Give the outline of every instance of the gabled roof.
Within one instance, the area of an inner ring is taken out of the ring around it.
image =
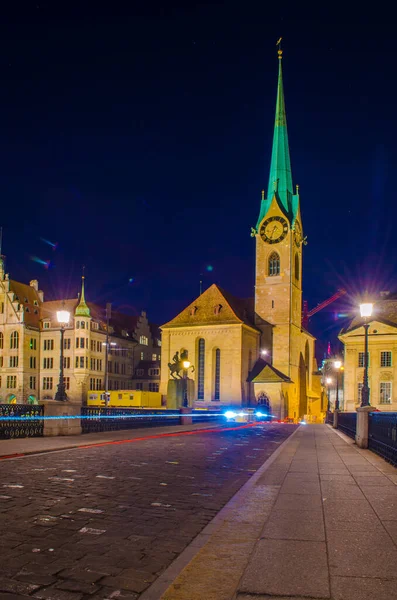
[[[259,358],[256,362],[253,368],[249,374],[246,382],[259,383],[290,383],[291,379],[262,358]]]
[[[376,321],[392,327],[397,327],[397,298],[387,298],[379,301],[375,304],[372,316],[367,322],[370,323]],[[361,316],[355,316],[346,327],[342,329],[339,335],[342,335],[354,330],[363,326],[365,321]]]
[[[10,291],[14,293],[19,302],[24,308],[24,322],[31,327],[39,327],[41,301],[38,293],[35,288],[29,285],[18,282],[14,280],[10,280]],[[24,302],[26,298],[27,302]]]
[[[254,318],[254,299],[242,299],[236,298],[215,284],[213,284],[172,320],[163,325],[161,329],[166,328],[196,326],[211,325],[245,324],[255,329]]]

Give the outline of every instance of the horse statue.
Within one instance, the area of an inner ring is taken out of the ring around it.
[[[186,350],[183,350],[179,357],[179,352],[176,352],[173,358],[173,362],[168,364],[170,371],[170,376],[174,379],[182,379],[180,372],[184,370],[183,363],[188,358],[188,354]],[[191,364],[190,368],[194,371],[194,368]]]

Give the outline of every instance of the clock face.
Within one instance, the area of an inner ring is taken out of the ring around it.
[[[296,244],[298,248],[302,242],[302,229],[300,224],[299,221],[296,221],[294,228],[294,234],[295,244]]]
[[[288,224],[286,220],[282,217],[270,217],[264,221],[260,229],[260,235],[266,243],[273,244],[281,242],[286,236],[288,232]]]

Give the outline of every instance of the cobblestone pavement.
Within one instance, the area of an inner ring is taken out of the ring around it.
[[[102,599],[135,600],[169,565],[272,453],[295,429],[295,425],[267,424],[234,430],[159,438],[128,444],[68,450],[4,461],[0,465],[0,522],[1,526],[0,551],[0,599],[31,597],[49,600],[97,600]]]

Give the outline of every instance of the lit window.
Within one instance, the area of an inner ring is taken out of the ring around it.
[[[156,361],[157,359],[157,354],[152,354],[152,361]]]
[[[275,252],[273,252],[270,256],[268,262],[268,275],[271,276],[275,276],[280,274],[280,259],[279,255]]]
[[[141,335],[140,338],[140,344],[143,345],[148,345],[148,338],[145,336]]]
[[[391,404],[392,383],[390,382],[381,382],[380,385],[380,404]]]
[[[51,377],[43,377],[43,390],[52,390],[53,386],[53,378]]]
[[[31,350],[36,350],[37,346],[36,342],[38,341],[34,338],[31,338],[30,340],[30,344],[29,346]]]
[[[216,349],[215,354],[215,375],[214,396],[214,400],[219,402],[220,398],[220,349]]]
[[[204,400],[204,386],[205,364],[205,340],[202,338],[200,338],[198,344],[198,400]]]
[[[391,367],[392,365],[392,353],[389,351],[383,351],[385,352],[381,352],[381,367]]]
[[[15,389],[17,386],[17,379],[15,375],[11,375],[7,376],[7,388],[11,389]]]
[[[140,359],[143,360],[144,360],[144,352],[141,352],[140,355]]]
[[[19,345],[19,333],[16,331],[15,331],[11,333],[10,340],[10,349],[18,349]]]

